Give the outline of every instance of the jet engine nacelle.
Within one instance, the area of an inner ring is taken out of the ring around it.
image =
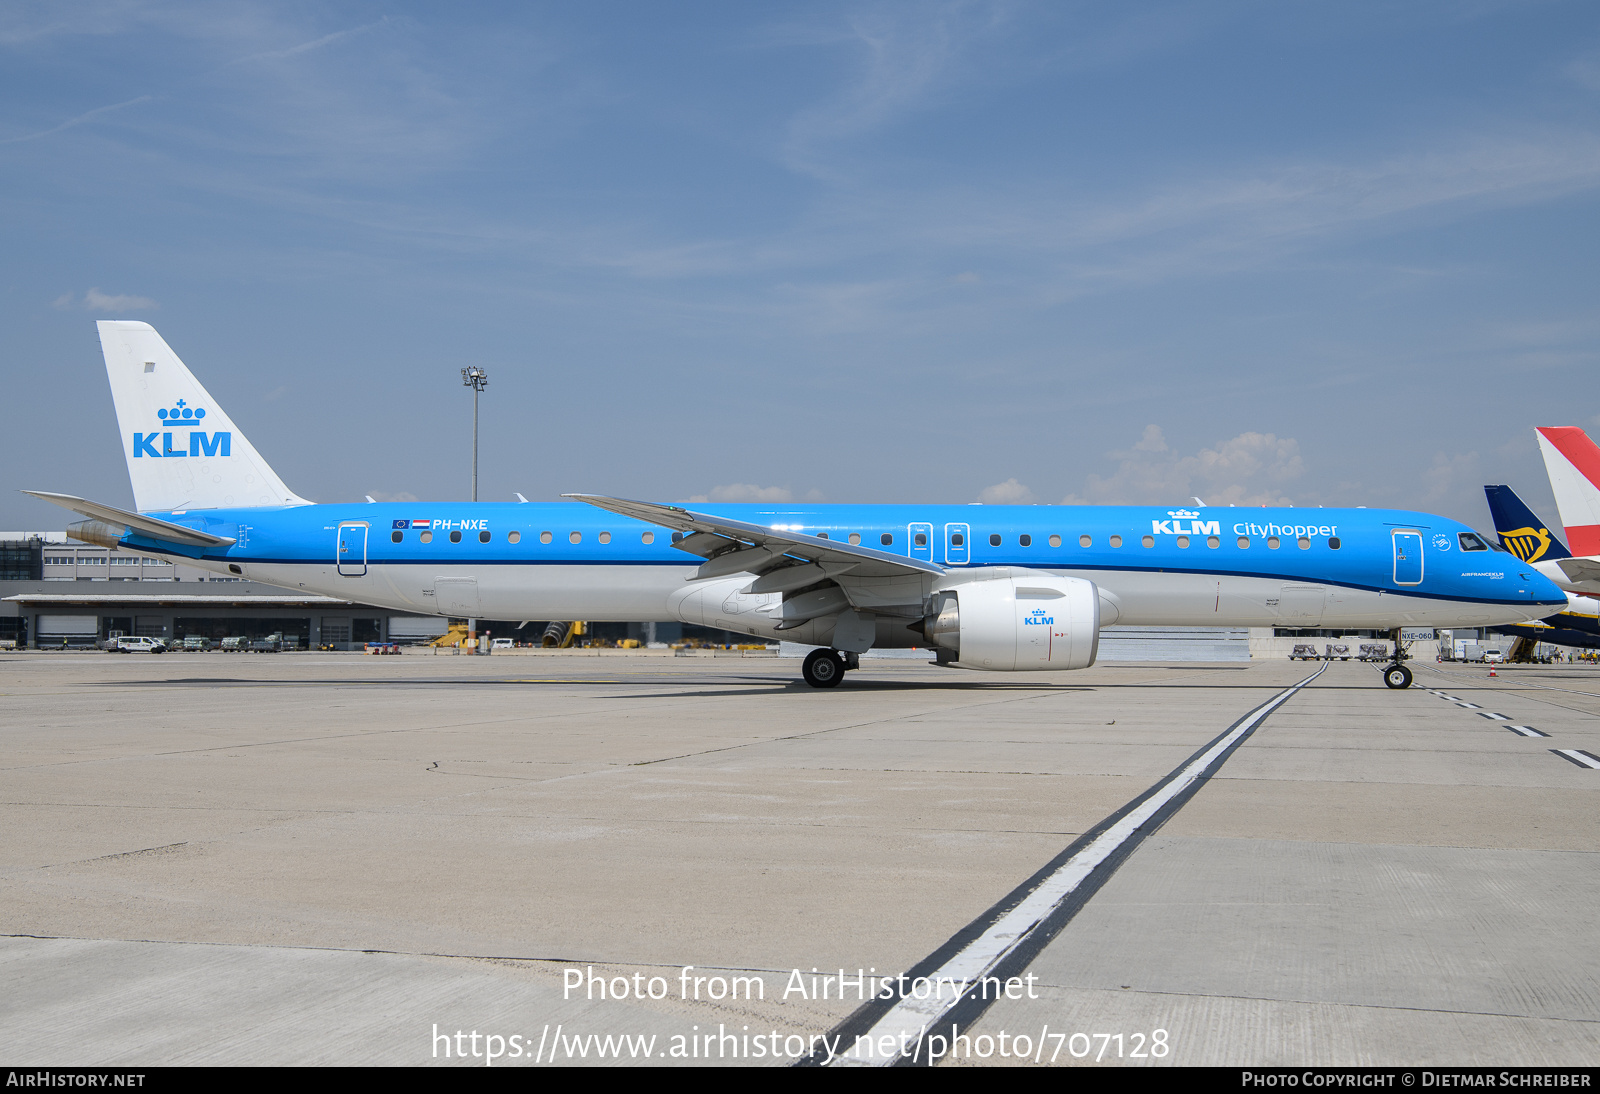
[[[1081,669],[1091,666],[1097,658],[1101,600],[1096,585],[1089,580],[1012,570],[1009,576],[967,581],[935,591],[933,609],[923,624],[928,641],[955,654],[955,663],[965,668],[1008,671]]]

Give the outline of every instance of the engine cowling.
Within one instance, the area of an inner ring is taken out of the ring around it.
[[[923,622],[928,640],[956,655],[955,664],[967,668],[1002,671],[1067,670],[1091,667],[1097,658],[1101,600],[1095,583],[1082,579],[1012,571],[1012,576],[970,581],[936,591],[933,609]]]

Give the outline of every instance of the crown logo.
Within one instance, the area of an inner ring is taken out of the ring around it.
[[[167,424],[193,424],[204,418],[206,414],[205,409],[188,407],[183,399],[179,399],[173,409],[158,409],[158,416]]]
[[[1173,511],[1169,511],[1169,517],[1176,519],[1188,519],[1197,517],[1201,514],[1197,510],[1193,511],[1185,509],[1181,509]]]

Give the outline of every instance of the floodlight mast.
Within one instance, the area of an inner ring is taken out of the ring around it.
[[[461,369],[463,384],[472,388],[474,392],[473,409],[473,444],[471,500],[475,503],[478,499],[478,427],[479,423],[478,402],[479,395],[487,385],[487,375],[485,370],[476,366]]]

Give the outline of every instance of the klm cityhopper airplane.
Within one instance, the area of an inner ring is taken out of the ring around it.
[[[1108,624],[1263,626],[1352,629],[1504,624],[1540,618],[1565,605],[1567,598],[1544,577],[1456,521],[1414,512],[1377,510],[923,505],[721,506],[716,512],[588,495],[557,504],[420,503],[312,504],[288,488],[150,325],[110,320],[98,325],[138,512],[58,494],[34,494],[88,517],[68,530],[81,541],[174,557],[222,573],[414,613],[527,620],[680,621],[817,646],[804,662],[807,683],[830,688],[869,648],[927,648],[938,664],[1000,671],[1080,669],[1095,663],[1100,628]],[[1410,685],[1399,642],[1384,676],[1390,688]]]
[[[1562,542],[1508,485],[1486,485],[1484,489],[1500,545],[1523,561],[1541,569],[1540,562],[1555,565],[1574,558]],[[1600,601],[1593,597],[1573,595],[1568,587],[1569,602],[1565,610],[1533,623],[1492,628],[1497,632],[1561,645],[1586,648],[1600,647]],[[1564,571],[1557,566],[1555,574],[1565,579]]]

